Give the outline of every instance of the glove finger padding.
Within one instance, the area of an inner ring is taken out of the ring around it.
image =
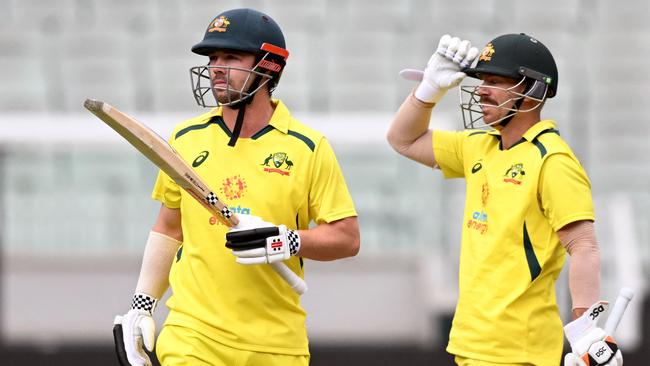
[[[468,50],[470,49],[471,45],[470,41],[466,40],[464,40],[459,44],[458,49],[453,57],[453,61],[460,64],[460,62],[464,59],[467,54]]]
[[[266,250],[262,248],[257,249],[246,251],[241,251],[232,254],[237,256],[236,262],[240,264],[247,265],[252,265],[265,264],[270,262],[266,254]],[[255,255],[250,251],[256,251],[261,249],[261,252],[255,252],[259,255]]]
[[[445,55],[447,49],[449,44],[452,39],[451,35],[445,34],[440,38],[438,46],[436,52],[442,55]],[[430,57],[429,63],[431,62],[431,58]]]
[[[266,248],[264,247],[258,247],[258,248],[242,250],[232,250],[233,254],[240,258],[249,258],[262,257],[266,255]]]
[[[153,351],[155,338],[155,325],[154,321],[152,317],[143,317],[138,325],[140,332],[142,336],[142,340],[144,345],[149,352]]]
[[[231,231],[226,234],[226,247],[232,249],[247,249],[257,247],[262,247],[266,245],[266,238],[270,236],[276,236],[279,234],[279,230],[277,226],[267,227],[251,229],[239,231]],[[259,241],[259,245],[254,246],[250,243]]]
[[[472,64],[479,54],[479,50],[475,47],[471,47],[468,51],[466,56],[465,57],[460,63],[460,67],[463,69],[468,67]]]
[[[260,217],[252,215],[246,214],[238,214],[237,216],[239,223],[235,226],[230,229],[232,231],[249,230],[249,229],[265,227],[271,227],[276,226],[270,223],[265,221]]]
[[[150,313],[145,310],[135,309],[131,309],[126,315],[122,317],[122,324],[124,347],[130,365],[137,366],[150,366],[151,362],[143,347],[143,344],[149,351],[153,350],[153,340],[155,336],[155,325]]]
[[[445,57],[453,60],[461,42],[460,38],[456,37],[453,37],[449,43],[445,53]]]

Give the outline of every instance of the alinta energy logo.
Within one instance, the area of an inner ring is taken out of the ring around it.
[[[277,173],[281,175],[288,176],[290,175],[290,171],[294,164],[289,158],[287,154],[283,152],[270,153],[267,158],[266,157],[261,165],[264,166],[264,171],[270,173]]]
[[[468,219],[467,223],[466,225],[468,229],[472,229],[478,231],[482,236],[486,233],[488,229],[488,216],[486,212],[481,210],[482,211],[476,211],[472,213],[472,218]]]
[[[524,168],[522,163],[513,164],[505,173],[503,181],[507,183],[512,183],[516,185],[521,185],[525,174]]]

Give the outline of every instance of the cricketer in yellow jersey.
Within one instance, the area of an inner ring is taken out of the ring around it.
[[[569,285],[572,297],[574,318],[564,329],[573,351],[565,357],[565,365],[622,365],[622,357],[615,340],[595,324],[599,314],[600,258],[593,226],[594,217],[590,182],[581,164],[561,137],[554,121],[541,119],[541,110],[546,100],[556,95],[558,79],[557,67],[549,50],[538,40],[522,33],[504,35],[491,40],[480,53],[469,41],[444,35],[424,71],[407,69],[401,72],[402,77],[420,82],[398,110],[387,135],[388,141],[397,152],[427,166],[440,169],[446,178],[466,178],[466,199],[462,231],[459,277],[459,295],[447,349],[460,365],[522,365],[555,366],[560,364],[563,346],[563,329],[555,297],[555,282],[563,266],[566,252],[571,255]],[[480,80],[479,84],[461,87],[461,107],[466,131],[453,132],[428,129],[432,109],[448,90],[459,85],[466,75]]]
[[[167,303],[170,312],[157,342],[156,352],[162,365],[309,365],[309,352],[304,310],[296,293],[267,263],[282,261],[294,272],[303,277],[303,259],[332,260],[357,255],[359,248],[359,232],[355,209],[333,150],[323,135],[294,119],[282,101],[270,98],[288,58],[282,31],[269,16],[251,9],[234,9],[219,14],[208,26],[203,40],[192,48],[193,52],[210,57],[208,65],[192,68],[194,95],[199,105],[214,107],[205,114],[176,125],[169,142],[178,152],[238,215],[241,224],[229,230],[163,172],[159,173],[152,196],[163,204],[147,242],[131,311],[115,320],[123,329],[123,341],[116,341],[118,357],[123,365],[150,365],[151,361],[145,351],[153,349],[155,324],[151,315],[166,289],[171,285],[172,295]]]

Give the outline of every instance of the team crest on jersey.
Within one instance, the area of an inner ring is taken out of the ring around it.
[[[479,57],[479,61],[489,61],[493,58],[492,57],[495,52],[494,45],[493,47],[492,43],[488,43],[483,49]]]
[[[261,165],[264,166],[264,171],[270,173],[277,173],[281,175],[288,176],[290,175],[290,171],[294,164],[289,158],[287,154],[283,152],[270,153],[267,158],[266,157]]]
[[[220,16],[214,20],[211,24],[210,29],[209,27],[208,32],[226,32],[227,28],[230,23],[230,22],[227,17],[223,16]]]
[[[522,163],[513,164],[510,168],[508,168],[504,175],[504,179],[503,181],[508,183],[512,183],[516,185],[521,185],[523,179],[525,175],[524,167]]]
[[[240,175],[235,176],[224,179],[221,185],[220,190],[223,195],[230,201],[237,199],[242,198],[246,192],[247,186],[246,182]]]

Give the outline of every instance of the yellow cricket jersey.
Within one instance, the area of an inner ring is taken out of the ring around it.
[[[553,121],[545,120],[536,124],[525,133],[520,141],[507,150],[500,150],[500,134],[497,130],[487,131],[468,130],[459,132],[435,131],[432,137],[435,157],[446,178],[464,177],[466,181],[466,202],[462,233],[459,281],[459,296],[447,350],[451,353],[467,358],[499,363],[526,363],[557,366],[560,362],[563,343],[563,329],[556,302],[554,284],[563,266],[566,253],[555,231],[572,222],[582,220],[594,220],[590,183],[582,166],[559,134]]]
[[[231,133],[222,119],[220,108],[184,122],[174,129],[169,142],[234,212],[259,216],[266,221],[294,229],[307,229],[310,222],[325,223],[357,215],[332,147],[323,135],[294,119],[281,101],[274,100],[275,110],[269,125],[250,138],[239,138],[235,147],[227,146]],[[226,227],[220,223],[164,173],[160,172],[151,196],[170,208],[181,208],[183,240],[170,273],[170,283],[173,293],[167,304],[170,309],[166,324],[188,327],[228,346],[251,351],[297,355],[309,355],[304,312],[298,296],[269,265],[241,265],[225,246]],[[302,258],[292,257],[285,263],[295,272],[303,277]]]

